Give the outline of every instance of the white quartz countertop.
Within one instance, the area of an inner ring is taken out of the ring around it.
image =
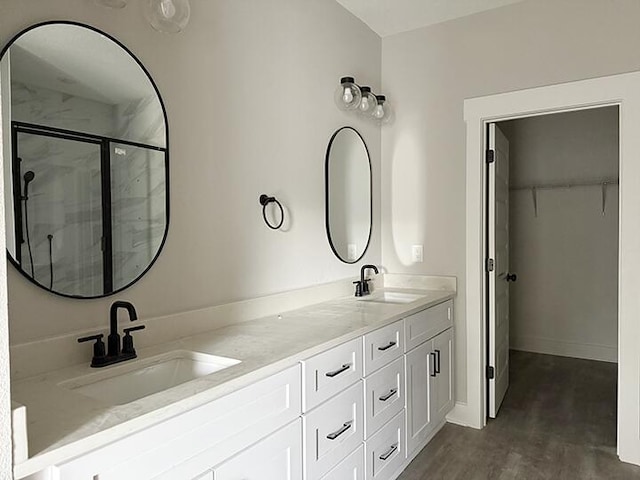
[[[269,376],[330,348],[453,297],[456,292],[449,290],[384,289],[388,291],[404,292],[420,295],[419,299],[407,304],[382,303],[344,297],[271,316],[243,322],[170,343],[138,350],[138,358],[143,359],[174,350],[187,350],[237,359],[242,363],[127,404],[115,406],[90,398],[58,385],[68,380],[96,372],[88,363],[17,381],[12,386],[12,398],[27,407],[29,450],[31,458],[15,466],[16,477],[20,478],[57,463],[63,462],[204,404]]]

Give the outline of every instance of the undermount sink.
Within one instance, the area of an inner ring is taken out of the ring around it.
[[[213,373],[240,363],[239,360],[184,350],[177,350],[145,359],[135,360],[110,368],[60,383],[59,386],[69,389],[77,393],[114,405],[122,405]]]
[[[374,293],[369,296],[363,297],[358,300],[379,303],[402,304],[410,303],[422,297],[421,295],[399,292],[382,292],[378,293]]]

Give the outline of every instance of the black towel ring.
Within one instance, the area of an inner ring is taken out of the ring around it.
[[[279,229],[282,225],[284,221],[284,210],[282,206],[278,200],[274,197],[267,196],[266,194],[262,194],[259,198],[259,203],[263,206],[262,211],[263,218],[267,226],[272,229],[275,230]],[[266,213],[266,208],[268,204],[273,202],[276,203],[280,210],[281,216],[280,222],[275,226],[271,224],[267,218]]]

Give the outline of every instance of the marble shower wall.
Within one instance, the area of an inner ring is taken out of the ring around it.
[[[51,285],[50,261],[53,263],[53,290],[69,295],[94,296],[103,293],[102,226],[101,211],[100,145],[28,134],[21,134],[19,138],[19,154],[23,158],[20,177],[28,170],[33,170],[36,176],[30,187],[28,207],[29,227],[35,280],[47,288]],[[114,289],[126,286],[146,269],[158,250],[163,237],[166,224],[166,196],[164,158],[163,152],[117,144],[111,144],[111,176]],[[12,116],[14,120],[163,146],[165,137],[164,117],[157,98],[147,98],[118,105],[111,105],[19,82],[12,82]],[[31,265],[28,244],[24,243],[21,248],[23,270],[30,273]],[[53,236],[50,255],[48,234]]]

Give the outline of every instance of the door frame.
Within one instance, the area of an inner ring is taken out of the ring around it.
[[[485,374],[486,352],[486,312],[484,308],[487,288],[484,269],[486,208],[485,190],[486,174],[484,154],[486,146],[486,127],[488,123],[527,117],[608,106],[619,106],[619,190],[618,323],[618,385],[617,454],[622,461],[640,465],[640,350],[636,347],[640,341],[640,310],[637,294],[640,289],[640,279],[636,273],[640,268],[640,190],[633,187],[640,185],[640,136],[636,134],[640,126],[640,71],[469,99],[464,101],[464,119],[466,123],[466,295],[465,299],[467,351],[466,363],[467,383],[467,402],[458,404],[452,415],[456,422],[482,429],[486,423],[486,387]]]

